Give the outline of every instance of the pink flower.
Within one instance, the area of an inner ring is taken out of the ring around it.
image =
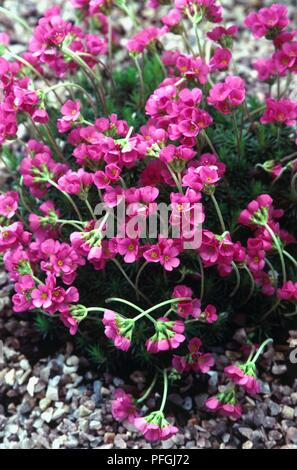
[[[144,436],[147,440],[151,441],[166,440],[170,438],[178,432],[177,428],[169,423],[165,418],[163,412],[159,411],[156,411],[145,417],[141,418],[137,418],[134,420],[134,424],[137,428]]]
[[[245,99],[245,86],[244,82],[240,77],[234,76],[228,76],[223,83],[219,83],[213,86],[211,90],[207,99],[208,103],[224,114],[229,114],[232,108],[241,105]]]
[[[248,362],[240,367],[233,365],[228,366],[224,370],[225,375],[233,381],[237,385],[241,386],[250,394],[255,394],[259,393],[260,389],[260,385],[255,376],[255,366],[252,362]]]
[[[143,52],[146,47],[153,41],[157,40],[160,37],[167,33],[168,30],[166,26],[162,28],[149,27],[140,31],[140,32],[136,34],[133,38],[129,40],[126,47],[132,53],[139,53]]]
[[[206,306],[203,313],[206,321],[208,323],[213,323],[218,319],[217,310],[215,306],[210,304]]]
[[[224,70],[226,70],[228,67],[232,58],[232,54],[229,49],[223,48],[216,48],[214,54],[211,59],[209,65],[211,71]]]
[[[192,371],[200,373],[207,373],[215,363],[213,356],[209,353],[203,353],[200,351],[202,344],[201,340],[196,337],[190,340],[188,344],[189,353],[185,356],[179,356],[173,355],[172,366],[180,373]]]
[[[207,33],[207,36],[214,41],[219,43],[224,47],[228,47],[232,46],[232,40],[237,33],[238,31],[238,26],[234,25],[227,28],[220,26],[215,27],[213,30]]]
[[[43,284],[39,284],[37,288],[33,290],[31,296],[33,305],[37,308],[41,308],[46,309],[51,306],[52,302],[52,294],[51,290],[48,286]]]
[[[87,191],[88,191],[90,187],[93,183],[93,175],[80,168],[77,172],[70,170],[63,176],[59,178],[58,183],[59,188],[63,191],[69,194],[82,194]]]
[[[133,397],[125,392],[125,391],[121,389],[117,389],[114,393],[114,398],[112,402],[112,414],[115,420],[119,421],[123,421],[127,420],[132,424],[139,414],[134,403]]]
[[[291,125],[296,123],[297,119],[297,103],[288,99],[284,99],[276,100],[272,98],[267,98],[266,103],[266,109],[263,115],[260,120],[263,124],[272,123],[278,123],[287,125]]]
[[[171,9],[167,14],[161,18],[162,23],[167,26],[171,28],[179,25],[179,24],[181,20],[182,16],[179,10],[175,9]]]
[[[296,302],[297,300],[297,282],[289,281],[287,281],[277,292],[278,298],[282,300],[286,300]]]
[[[115,347],[123,351],[126,351],[130,348],[132,335],[134,326],[134,321],[130,319],[126,319],[118,314],[110,310],[106,310],[102,321],[105,328],[105,332],[106,336],[114,342]]]
[[[18,205],[19,197],[18,193],[13,191],[9,191],[9,192],[0,195],[0,216],[4,216],[8,219],[12,218],[15,214],[18,208]]]
[[[273,210],[273,205],[272,207],[273,202],[270,196],[266,194],[261,194],[263,195],[258,196],[256,200],[252,201],[248,204],[247,209],[244,209],[240,214],[239,219],[239,223],[243,225],[264,225],[269,221],[271,214]]]
[[[64,325],[68,328],[71,335],[75,335],[77,333],[78,327],[78,321],[74,318],[73,317],[69,311],[66,310],[60,313],[60,319]]]
[[[264,8],[260,9],[258,13],[253,12],[249,14],[245,20],[245,24],[252,32],[255,37],[258,38],[265,36],[269,39],[274,39],[279,33],[282,30],[287,26],[289,22],[288,15],[288,8],[284,5],[274,4],[268,8]]]
[[[226,416],[230,418],[230,419],[234,421],[240,418],[242,413],[240,404],[236,403],[235,393],[233,389],[226,389],[225,391],[213,397],[208,398],[205,403],[207,409],[212,412],[218,412],[222,416]]]
[[[123,239],[119,239],[117,243],[117,248],[120,255],[124,256],[124,261],[127,263],[134,263],[138,257],[139,245],[139,241],[136,239],[125,238]]]
[[[184,318],[189,318],[187,317],[192,316],[197,319],[201,313],[201,302],[197,298],[192,300],[187,300],[179,302],[177,306],[177,312],[180,316]],[[192,297],[193,293],[191,289],[184,285],[177,285],[174,289],[172,296],[174,298]]]
[[[182,333],[184,332],[185,326],[183,322],[179,320],[173,321],[168,320],[168,318],[162,317],[157,320],[155,327],[155,334],[150,338],[146,342],[146,347],[148,352],[153,353],[157,353],[159,352],[178,348],[185,339],[185,337]]]
[[[61,111],[63,115],[63,120],[67,122],[73,122],[77,121],[80,116],[80,102],[79,100],[75,101],[69,100],[61,107]]]
[[[32,304],[31,296],[32,292],[35,287],[35,282],[31,275],[27,274],[28,275],[20,276],[18,282],[16,282],[14,287],[15,293],[12,298],[13,306],[13,312],[24,312],[35,307]]]

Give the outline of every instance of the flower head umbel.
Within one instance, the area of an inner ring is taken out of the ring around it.
[[[156,321],[155,325],[155,334],[150,338],[146,342],[146,347],[148,352],[153,353],[157,353],[159,352],[178,348],[183,341],[185,340],[185,336],[183,335],[185,327],[184,322],[180,321],[181,320],[171,321],[165,317],[161,317]]]
[[[141,431],[146,439],[150,441],[167,440],[178,432],[178,428],[170,424],[166,419],[162,411],[155,411],[144,417],[135,418],[134,422],[135,426]]]
[[[259,393],[260,389],[260,385],[256,377],[256,367],[254,363],[250,362],[239,366],[231,365],[225,368],[224,371],[225,375],[232,380],[235,384],[243,387],[249,394],[253,395]]]
[[[218,412],[219,415],[228,417],[232,420],[235,421],[241,417],[242,412],[240,404],[236,400],[234,388],[227,388],[224,392],[220,393],[215,396],[211,397],[206,400],[205,405],[208,410],[212,412]]]
[[[126,351],[130,348],[132,335],[134,327],[134,321],[131,319],[127,319],[116,313],[110,310],[106,310],[102,321],[105,328],[105,333],[107,337],[113,341],[115,347],[123,351]]]

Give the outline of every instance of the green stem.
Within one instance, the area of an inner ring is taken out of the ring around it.
[[[204,270],[201,258],[198,254],[198,259],[200,270],[201,279],[200,296],[201,303],[204,295],[204,291],[205,279]]]
[[[297,262],[293,256],[292,256],[285,250],[283,250],[283,254],[290,260],[295,267],[296,269],[297,267]]]
[[[237,123],[236,115],[235,112],[232,112],[231,114],[234,126],[235,136],[236,138],[237,148],[238,157],[240,160],[241,156],[241,142],[240,135]]]
[[[127,305],[142,313],[144,310],[139,307],[131,302],[124,299],[112,297],[105,300],[105,303],[116,302],[122,303]]]
[[[86,309],[88,310],[86,311],[91,312],[105,312],[106,310],[106,308],[100,307],[91,307]]]
[[[215,148],[207,134],[205,130],[202,130],[201,133],[205,139],[210,148],[214,155],[218,156],[218,154],[215,149]]]
[[[265,348],[269,343],[273,343],[273,339],[270,338],[268,339],[262,343],[262,344],[259,348],[256,354],[252,360],[251,362],[255,364],[259,357],[261,355]]]
[[[94,91],[98,99],[101,103],[104,115],[108,115],[107,108],[105,98],[105,91],[100,81],[84,60],[76,53],[69,48],[64,46],[62,51],[67,55],[82,68],[85,73],[89,79],[94,89]]]
[[[96,220],[96,217],[92,208],[87,198],[87,196],[84,200],[85,203],[89,211],[91,216],[94,219],[92,220]]]
[[[222,232],[226,232],[226,228],[221,211],[217,201],[214,194],[210,194],[210,197],[213,203],[219,219],[222,231]]]
[[[285,284],[287,279],[286,267],[282,250],[282,247],[281,247],[279,242],[278,239],[273,231],[268,224],[265,224],[264,226],[271,236],[272,239],[277,250],[278,251],[281,263],[283,279],[283,283]]]
[[[25,29],[31,33],[32,33],[32,29],[31,28],[23,19],[16,15],[10,10],[8,10],[2,7],[0,7],[0,12],[10,20],[13,19],[17,22]]]
[[[141,275],[146,266],[148,266],[149,263],[146,261],[145,261],[138,271],[136,277],[135,282],[135,286],[137,290],[136,289],[137,296],[137,300],[139,300],[138,288],[139,284],[140,278]]]
[[[70,195],[59,188],[59,187],[53,180],[49,179],[48,182],[49,183],[54,187],[60,191],[65,197],[69,202],[75,211],[80,221],[82,222],[83,220],[78,208]]]
[[[244,305],[249,302],[255,290],[255,282],[251,272],[247,266],[245,264],[244,268],[248,275],[251,281],[251,288],[249,293],[247,297],[242,305]]]
[[[134,58],[134,62],[138,73],[140,86],[140,107],[143,108],[145,103],[145,86],[144,82],[143,75],[139,61],[137,57],[132,57]]]
[[[185,298],[177,298],[168,300],[156,305],[145,311],[141,311],[143,312],[134,319],[135,320],[137,320],[143,316],[147,315],[158,309],[170,304],[179,303],[177,302],[192,300],[189,298],[183,297]]]
[[[78,84],[71,82],[65,82],[63,83],[59,83],[48,88],[44,93],[46,95],[51,92],[53,92],[58,89],[61,88],[68,88],[68,87],[77,89],[83,93],[84,93],[87,98],[89,103],[92,108],[95,118],[97,114],[97,113],[95,105],[92,97],[83,87]]]
[[[168,378],[167,371],[168,370],[164,369],[163,374],[164,384],[163,395],[161,405],[159,411],[162,413],[165,407],[167,398],[168,390]]]
[[[131,280],[124,270],[119,262],[115,259],[111,259],[112,262],[116,265],[119,270],[123,275],[127,281],[139,296],[141,296],[150,306],[151,304],[151,302],[149,298],[138,289],[138,288]]]
[[[230,297],[233,297],[236,293],[238,290],[240,286],[240,282],[241,280],[239,271],[235,263],[233,262],[232,261],[232,266],[235,272],[236,276],[236,284],[233,290],[230,295]]]
[[[156,383],[158,374],[157,372],[154,377],[152,382],[148,388],[140,398],[136,400],[136,403],[139,404],[146,400],[147,397],[149,396],[153,389]]]

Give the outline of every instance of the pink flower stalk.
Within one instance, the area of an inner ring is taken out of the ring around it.
[[[240,77],[234,76],[228,76],[223,83],[219,83],[213,86],[211,90],[207,99],[208,103],[224,114],[230,114],[233,108],[237,107],[244,102],[245,98],[245,85],[244,81]]]
[[[163,412],[159,411],[156,411],[145,417],[139,417],[134,420],[134,424],[137,428],[144,436],[148,440],[153,442],[160,440],[166,440],[170,438],[178,432],[178,428],[170,424],[165,418]]]
[[[201,340],[196,337],[190,340],[188,344],[189,354],[185,356],[181,356],[173,355],[172,366],[178,373],[182,373],[192,371],[198,373],[207,373],[215,363],[213,356],[209,353],[203,353],[200,351],[202,344]]]
[[[265,36],[269,39],[273,39],[287,26],[289,22],[288,13],[288,9],[285,5],[277,4],[273,4],[271,7],[265,8],[260,9],[258,13],[253,12],[248,15],[245,20],[245,24],[252,32],[255,37],[258,38]]]
[[[9,191],[9,192],[0,195],[0,216],[2,216],[8,219],[12,218],[15,214],[18,208],[19,197],[18,193],[13,191]]]
[[[150,338],[146,342],[146,347],[148,352],[152,353],[156,353],[172,349],[177,349],[180,345],[185,339],[184,333],[185,327],[184,323],[180,320],[172,321],[165,317],[160,317],[155,324],[155,334]]]
[[[134,321],[130,319],[126,319],[114,312],[109,310],[105,310],[102,322],[105,327],[105,333],[107,337],[113,341],[115,347],[123,351],[127,351],[131,345],[131,341],[134,325]]]
[[[139,412],[138,412],[132,396],[121,389],[117,389],[114,393],[114,396],[112,402],[112,414],[115,420],[121,422],[126,420],[130,423],[134,423],[134,420],[139,416]]]

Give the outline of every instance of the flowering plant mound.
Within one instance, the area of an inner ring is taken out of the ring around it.
[[[150,440],[168,439],[179,430],[165,414],[169,386],[175,387],[185,374],[206,378],[216,366],[216,357],[211,350],[214,346],[222,348],[238,325],[251,326],[248,338],[249,357],[245,361],[227,366],[224,373],[229,382],[220,393],[207,399],[204,409],[236,420],[242,413],[237,397],[238,388],[249,394],[260,393],[256,362],[279,328],[289,328],[297,313],[296,242],[297,160],[296,142],[297,102],[290,99],[290,86],[297,72],[297,43],[285,6],[276,4],[248,15],[244,24],[256,38],[271,42],[272,57],[257,59],[253,64],[259,80],[265,83],[266,99],[261,103],[256,97],[256,92],[237,71],[235,60],[238,26],[224,24],[222,8],[216,0],[151,0],[148,5],[155,10],[156,23],[142,29],[136,2],[121,0],[71,0],[73,20],[64,19],[61,9],[55,6],[45,12],[32,31],[20,17],[15,19],[31,33],[27,48],[17,54],[10,49],[10,37],[5,33],[0,34],[0,132],[1,158],[10,173],[6,191],[0,190],[0,255],[14,285],[13,308],[17,314],[35,315],[37,327],[44,333],[65,330],[100,363],[108,362],[112,368],[143,366],[153,381],[136,399],[123,388],[116,391],[111,405],[114,419],[131,423]],[[163,383],[161,406],[144,416],[140,405],[159,387],[160,378]],[[121,15],[127,15],[134,27],[128,38],[117,24]],[[178,38],[179,49],[164,48],[173,34]],[[0,7],[0,14],[10,15]]]

